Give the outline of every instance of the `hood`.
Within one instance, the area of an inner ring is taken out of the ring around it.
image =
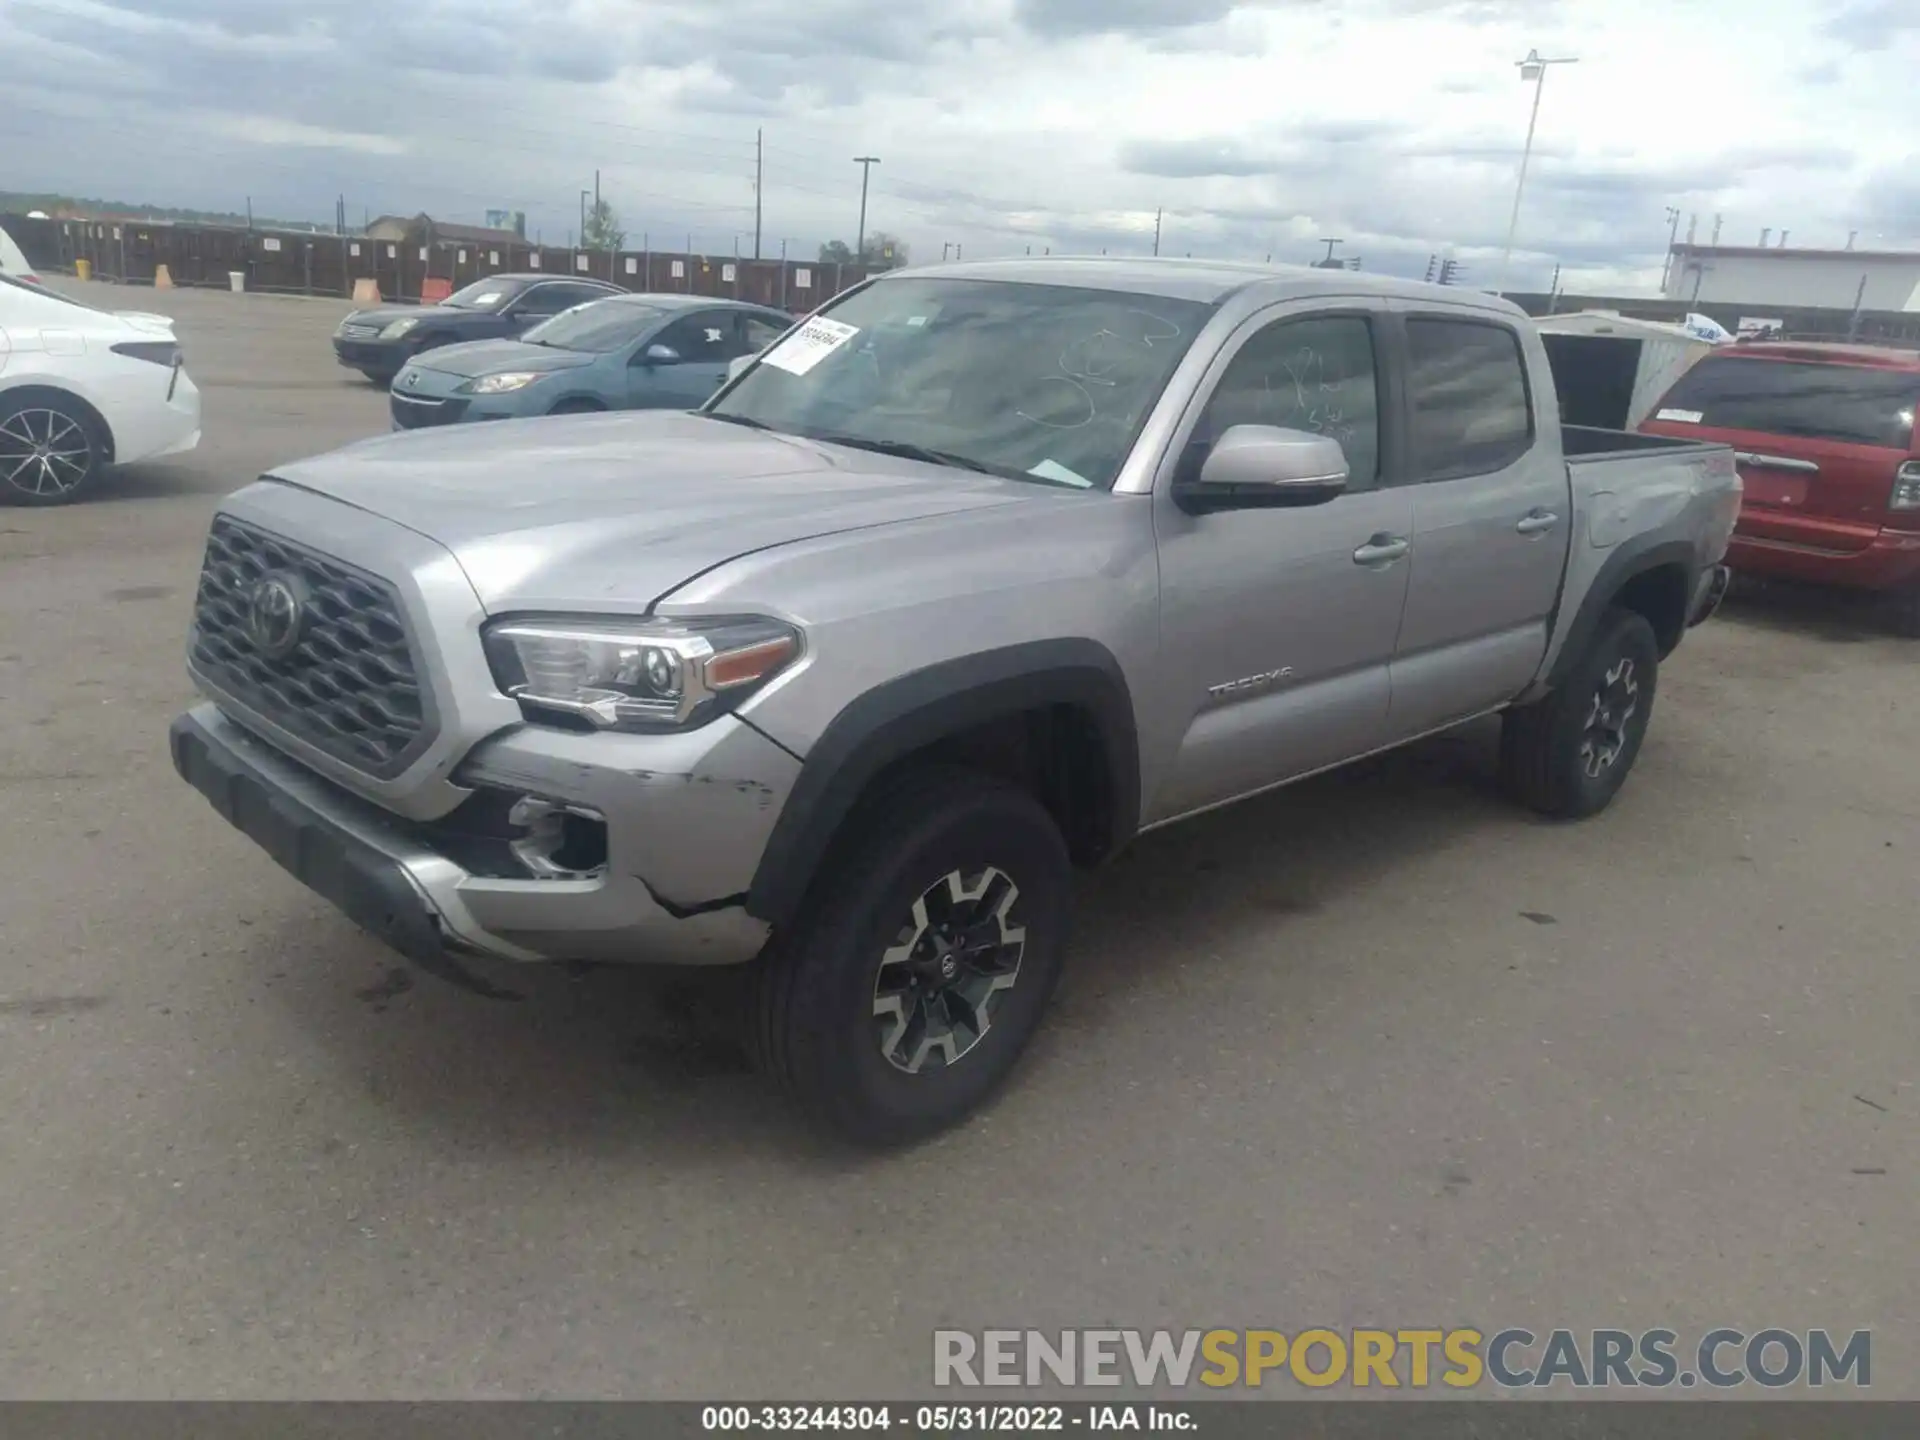
[[[370,309],[358,309],[345,318],[360,324],[391,324],[395,321],[419,321],[431,315],[443,315],[453,308],[449,305],[375,305]]]
[[[449,548],[489,611],[640,611],[698,574],[746,553],[827,534],[998,506],[1057,502],[1060,493],[1048,487],[825,445],[677,412],[640,411],[400,432],[352,444],[329,454],[277,468],[268,477],[386,517]]]
[[[439,372],[468,378],[511,371],[531,371],[544,372],[578,368],[592,363],[598,357],[592,353],[568,350],[510,339],[493,339],[458,343],[429,350],[412,362],[412,368]]]

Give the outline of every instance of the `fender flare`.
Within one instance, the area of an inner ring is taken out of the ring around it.
[[[941,739],[980,724],[1042,706],[1072,704],[1091,711],[1099,726],[1113,799],[1104,853],[1111,853],[1134,834],[1138,826],[1140,781],[1137,734],[1130,692],[1118,663],[1105,645],[1083,638],[1023,643],[940,662],[884,682],[845,705],[811,748],[756,868],[744,906],[750,915],[776,925],[793,918],[833,839],[868,784],[889,765]]]
[[[1644,536],[1623,542],[1607,557],[1581,601],[1548,676],[1548,688],[1558,688],[1584,654],[1605,613],[1625,586],[1639,576],[1660,568],[1677,567],[1684,571],[1690,597],[1700,566],[1694,545],[1690,541]]]

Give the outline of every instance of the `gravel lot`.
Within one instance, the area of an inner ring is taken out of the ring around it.
[[[1010,1091],[971,1126],[909,1154],[853,1158],[810,1141],[670,990],[638,975],[538,976],[521,1004],[488,1003],[407,972],[225,826],[169,769],[165,726],[189,698],[181,651],[203,534],[216,498],[270,465],[385,428],[384,397],[333,363],[326,338],[344,303],[86,287],[90,300],[175,313],[208,413],[200,452],[117,476],[79,508],[0,512],[0,1394],[11,1396],[911,1396],[927,1389],[934,1326],[1440,1326],[1873,1327],[1875,1392],[1920,1394],[1920,984],[1915,946],[1920,652],[1846,609],[1798,596],[1745,603],[1693,635],[1663,676],[1657,717],[1634,780],[1609,814],[1578,828],[1540,824],[1491,797],[1485,727],[1149,838],[1085,888],[1082,931],[1056,1014]]]

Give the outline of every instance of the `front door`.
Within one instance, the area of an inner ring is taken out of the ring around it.
[[[1413,501],[1408,489],[1381,484],[1396,468],[1381,377],[1380,316],[1359,311],[1329,314],[1292,307],[1294,313],[1250,322],[1240,336],[1182,453],[1181,466],[1197,466],[1209,445],[1233,424],[1264,424],[1332,435],[1341,441],[1350,468],[1347,492],[1322,506],[1191,515],[1179,509],[1164,478],[1153,501],[1161,572],[1162,662],[1169,729],[1180,736],[1167,779],[1145,806],[1146,823],[1167,820],[1357,756],[1384,743],[1389,702],[1389,668],[1407,591]]]
[[[1572,532],[1569,480],[1557,446],[1541,444],[1533,419],[1524,349],[1517,333],[1503,321],[1416,314],[1406,317],[1409,448],[1413,533],[1408,604],[1393,665],[1390,725],[1395,739],[1422,734],[1505,703],[1531,683],[1544,656]],[[1534,376],[1534,385],[1551,384],[1543,372]]]
[[[640,347],[628,372],[634,408],[660,408],[690,410],[704,403],[725,380],[727,362],[742,351],[736,314],[726,311],[698,311],[671,322]]]

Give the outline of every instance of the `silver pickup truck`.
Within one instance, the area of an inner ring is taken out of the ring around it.
[[[897,271],[853,289],[793,329],[698,411],[519,421],[382,437],[278,469],[229,498],[212,521],[188,658],[205,700],[173,724],[179,773],[292,873],[422,967],[486,990],[468,958],[754,965],[749,1038],[765,1066],[817,1120],[866,1141],[903,1141],[954,1121],[1004,1078],[1039,1021],[1064,960],[1073,867],[1098,864],[1140,833],[1493,712],[1504,713],[1503,773],[1517,799],[1550,816],[1583,817],[1607,805],[1631,768],[1649,723],[1659,664],[1718,602],[1740,485],[1726,447],[1562,428],[1544,347],[1519,309],[1486,295],[1336,272],[1182,262],[1051,259]]]

